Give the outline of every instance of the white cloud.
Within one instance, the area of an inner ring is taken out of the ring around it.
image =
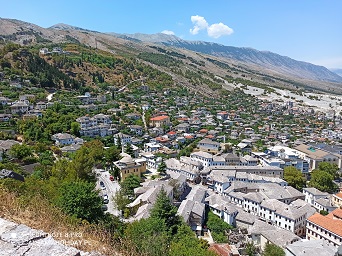
[[[207,21],[202,17],[197,15],[195,16],[191,16],[191,20],[194,25],[193,29],[190,29],[190,33],[194,35],[198,34],[199,31],[207,28],[208,26],[208,25]]]
[[[176,34],[172,31],[168,30],[163,30],[161,33],[169,35],[174,35]]]
[[[218,38],[224,35],[229,35],[233,33],[233,29],[224,24],[220,22],[220,23],[213,24],[208,27],[207,30],[209,36],[214,38]]]
[[[190,31],[191,34],[194,35],[198,34],[200,30],[207,30],[208,36],[215,38],[218,38],[224,35],[229,35],[233,33],[233,29],[226,25],[222,23],[222,22],[209,25],[207,21],[206,21],[204,17],[197,15],[195,16],[191,16],[191,20],[194,25],[194,26]]]

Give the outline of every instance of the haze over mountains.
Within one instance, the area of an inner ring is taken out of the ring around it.
[[[339,91],[342,83],[342,77],[324,67],[301,61],[299,61],[274,53],[266,51],[259,51],[251,48],[227,46],[220,44],[210,42],[198,41],[190,41],[184,40],[173,35],[169,35],[160,33],[151,35],[138,33],[132,34],[102,33],[60,23],[48,28],[42,28],[33,24],[16,20],[0,18],[0,36],[4,40],[16,42],[21,44],[42,43],[55,43],[75,41],[94,47],[97,41],[102,49],[109,50],[129,45],[130,49],[137,49],[141,52],[147,49],[146,46],[151,44],[171,47],[174,49],[187,50],[207,55],[214,56],[225,62],[234,64],[239,68],[243,67],[248,73],[251,69],[260,73],[298,81],[306,83],[316,88],[321,87],[328,88],[331,86]]]

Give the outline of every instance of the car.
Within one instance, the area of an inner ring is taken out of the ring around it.
[[[104,195],[103,196],[103,200],[104,204],[108,204],[109,202],[108,195],[106,194]]]
[[[105,190],[106,189],[105,185],[103,181],[100,181],[100,186],[102,190]]]
[[[103,206],[101,207],[103,211],[107,211],[108,209],[107,205],[103,204],[105,205],[101,205]]]
[[[114,177],[112,175],[108,178],[112,181],[114,181]]]

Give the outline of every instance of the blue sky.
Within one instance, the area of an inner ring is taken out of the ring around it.
[[[48,27],[58,23],[63,23],[102,32],[131,33],[137,32],[150,34],[161,32],[172,33],[186,40],[201,40],[241,47],[250,47],[260,50],[267,50],[299,60],[305,61],[331,68],[342,68],[342,0],[336,0],[213,0],[163,0],[134,0],[117,1],[113,0],[91,1],[68,0],[50,1],[20,0],[0,0],[0,18],[13,18],[34,23],[43,27]]]

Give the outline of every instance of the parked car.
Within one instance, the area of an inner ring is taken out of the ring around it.
[[[107,205],[103,204],[105,205],[101,205],[103,206],[101,207],[103,211],[107,211],[108,209]]]
[[[106,188],[103,181],[100,181],[100,186],[102,190],[105,190]]]
[[[106,194],[104,195],[103,196],[103,200],[104,204],[108,204],[109,202],[108,195]]]
[[[112,175],[108,178],[112,181],[114,181],[114,177]]]

